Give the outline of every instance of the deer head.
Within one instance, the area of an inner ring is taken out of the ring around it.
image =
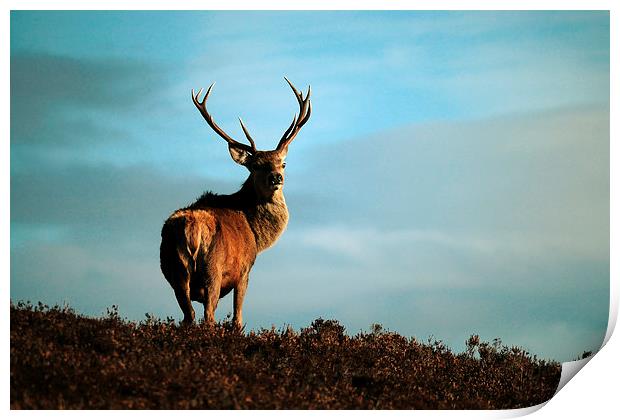
[[[277,191],[282,189],[284,182],[285,159],[288,152],[288,147],[303,126],[309,119],[311,112],[310,94],[311,90],[309,85],[305,99],[302,92],[297,90],[285,76],[285,79],[293,91],[299,104],[299,114],[295,114],[292,123],[284,133],[277,146],[274,150],[266,151],[257,150],[254,141],[240,117],[239,119],[242,129],[250,145],[236,141],[222,130],[215,122],[206,109],[206,103],[215,83],[211,84],[202,100],[200,100],[202,89],[196,94],[192,91],[192,99],[195,105],[212,129],[227,142],[231,157],[237,163],[245,167],[250,171],[250,175],[258,195],[265,198],[272,196]]]

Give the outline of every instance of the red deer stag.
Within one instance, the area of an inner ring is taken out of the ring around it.
[[[215,321],[215,311],[219,300],[234,289],[234,323],[237,328],[242,328],[242,306],[248,283],[249,273],[258,254],[274,244],[287,226],[288,212],[283,193],[285,159],[289,145],[309,118],[311,113],[310,86],[305,97],[285,78],[295,95],[299,105],[299,111],[274,150],[260,151],[256,149],[255,143],[240,118],[241,127],[250,144],[244,144],[234,140],[217,125],[205,107],[213,86],[208,87],[204,100],[200,100],[202,89],[196,95],[192,89],[192,100],[210,127],[227,142],[231,157],[237,163],[247,168],[250,173],[240,190],[230,195],[222,195],[206,192],[192,204],[176,211],[166,220],[161,232],[160,263],[163,274],[172,287],[184,316],[183,323],[192,324],[195,316],[191,300],[203,303],[205,323],[212,325]]]

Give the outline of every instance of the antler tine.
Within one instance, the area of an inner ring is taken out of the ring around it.
[[[299,124],[300,128],[309,120],[311,113],[312,107],[310,102],[308,102],[307,108],[307,112],[306,114]]]
[[[298,133],[303,125],[308,121],[311,113],[311,103],[310,101],[311,89],[309,85],[305,99],[303,96],[303,92],[297,90],[287,77],[285,79],[293,91],[300,107],[299,116],[298,118],[296,114],[292,124],[285,132],[278,145],[277,150],[285,149],[292,141]]]
[[[302,100],[301,92],[297,90],[287,77],[284,77],[287,82],[293,91],[299,102],[303,101]]]
[[[295,125],[297,121],[297,114],[295,114],[292,122],[283,135],[282,140],[281,138],[280,143],[285,139],[287,138],[287,137],[290,133]]]
[[[251,146],[239,142],[235,140],[222,130],[215,122],[212,117],[208,112],[206,108],[206,103],[209,96],[215,83],[212,83],[209,87],[202,101],[200,101],[200,95],[203,89],[199,90],[198,94],[194,94],[194,89],[192,89],[192,99],[195,105],[211,128],[230,145],[233,145],[252,154],[256,152],[256,148],[254,142],[245,128],[242,122],[242,127],[246,136],[250,140]]]
[[[239,119],[243,131],[246,137],[250,143],[253,149],[256,150],[255,142],[249,133],[242,120],[240,116]]]
[[[302,119],[302,115],[304,115],[307,105],[308,107],[308,102],[307,102],[311,92],[311,89],[309,85],[305,100],[303,97],[303,93],[295,88],[295,86],[291,83],[289,79],[285,77],[285,79],[289,85],[292,89],[296,97],[300,107],[300,120]]]
[[[311,87],[309,84],[308,89],[306,96],[306,100],[310,97],[311,93]]]

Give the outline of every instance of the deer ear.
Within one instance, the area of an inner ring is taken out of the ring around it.
[[[229,152],[233,160],[237,163],[244,166],[248,163],[250,156],[251,156],[249,152],[240,148],[233,146],[235,145],[229,144]]]

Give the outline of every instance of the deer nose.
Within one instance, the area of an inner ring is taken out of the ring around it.
[[[268,181],[270,185],[277,185],[282,184],[283,180],[283,178],[281,174],[279,173],[271,173],[268,178]]]

